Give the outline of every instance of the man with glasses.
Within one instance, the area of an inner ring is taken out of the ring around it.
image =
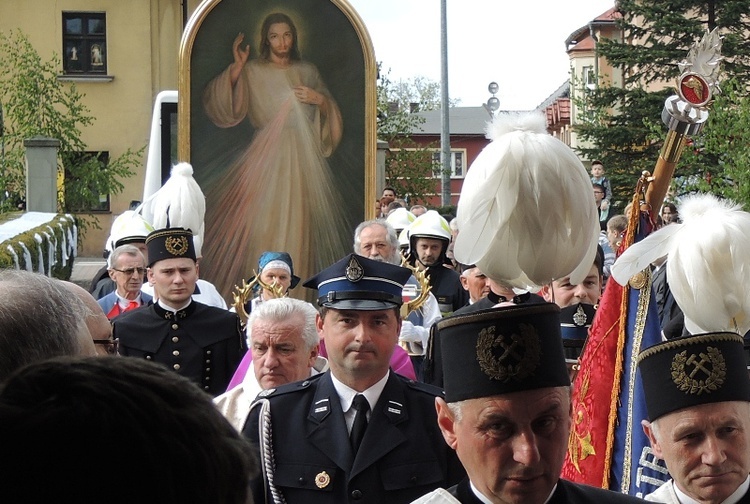
[[[108,271],[111,279],[115,282],[116,290],[97,301],[110,321],[121,314],[135,309],[152,301],[152,297],[141,291],[146,270],[144,254],[134,245],[122,245],[114,250],[111,257],[111,266]]]
[[[609,207],[605,200],[606,191],[602,185],[597,183],[592,183],[593,191],[598,213],[599,217],[601,231],[606,231],[609,214]]]
[[[0,355],[0,385],[14,371],[28,364],[58,356],[69,355],[94,356],[96,353],[91,335],[86,325],[87,308],[76,295],[72,295],[63,282],[41,274],[10,269],[0,270]]]
[[[102,356],[117,354],[117,341],[112,338],[112,328],[110,322],[95,298],[84,288],[72,282],[66,281],[61,281],[64,287],[81,301],[86,309],[85,322],[96,350],[96,354]]]

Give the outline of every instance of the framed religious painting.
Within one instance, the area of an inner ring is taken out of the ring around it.
[[[201,275],[211,280],[226,297],[233,286],[252,276],[261,252],[282,251],[291,254],[296,275],[306,279],[351,252],[354,227],[366,217],[366,203],[375,199],[376,101],[376,66],[371,42],[364,24],[351,6],[343,0],[205,0],[195,11],[184,32],[180,51],[178,156],[192,164],[195,178],[206,196],[206,216]]]

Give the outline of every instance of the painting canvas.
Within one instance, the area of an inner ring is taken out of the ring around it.
[[[180,155],[192,163],[196,180],[206,194],[206,222],[200,275],[214,282],[225,297],[237,283],[251,276],[261,252],[269,250],[291,253],[296,274],[305,280],[351,251],[353,229],[365,216],[365,202],[374,199],[375,143],[375,68],[373,52],[366,30],[352,8],[344,0],[208,0],[199,7],[186,29],[181,50],[180,115]]]

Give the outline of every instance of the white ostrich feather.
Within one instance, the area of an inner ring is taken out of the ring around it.
[[[613,277],[622,284],[644,264],[648,265],[649,259],[668,255],[667,268],[667,280],[677,303],[684,312],[686,329],[693,334],[729,330],[744,334],[750,329],[750,291],[747,287],[750,282],[750,214],[741,210],[740,206],[730,201],[722,201],[711,195],[700,195],[688,198],[680,207],[680,213],[683,223],[666,226],[624,252],[612,268]],[[633,260],[638,255],[644,255],[641,260]]]
[[[580,161],[570,148],[546,132],[544,116],[537,113],[500,115],[488,129],[488,136],[493,140],[480,154],[467,172],[458,206],[457,217],[460,232],[454,250],[455,258],[464,264],[475,264],[490,278],[503,281],[521,289],[535,289],[555,279],[570,275],[573,283],[582,281],[593,264],[599,229],[598,219],[589,176]]]
[[[611,268],[611,276],[615,281],[621,285],[625,285],[633,275],[645,269],[656,260],[669,254],[672,244],[672,237],[683,229],[684,224],[671,224],[661,228],[644,239],[630,246],[615,262]]]
[[[197,256],[201,255],[200,247],[204,230],[205,208],[205,196],[193,176],[193,167],[188,163],[180,163],[172,167],[171,176],[160,189],[141,205],[142,212],[145,218],[152,223],[155,229],[162,229],[168,227],[182,227],[193,231]]]

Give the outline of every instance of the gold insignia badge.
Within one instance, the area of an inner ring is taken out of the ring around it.
[[[351,257],[351,258],[347,266],[345,275],[347,279],[351,282],[357,282],[364,277],[364,271],[362,267],[358,262],[355,257]]]
[[[319,473],[318,473],[315,478],[315,483],[318,488],[322,489],[328,486],[330,482],[331,479],[327,472],[323,471]]]
[[[648,283],[648,278],[647,274],[643,271],[641,271],[632,276],[629,280],[629,284],[631,288],[638,290],[643,289]]]
[[[495,336],[495,326],[481,330],[477,343],[477,358],[481,369],[489,378],[503,382],[507,382],[512,379],[521,380],[533,375],[539,364],[541,350],[538,336],[534,327],[529,324],[520,324],[519,329],[520,334],[507,335],[502,334]]]
[[[693,72],[688,72],[680,76],[678,83],[678,93],[683,100],[694,106],[699,107],[706,106],[711,99],[712,95],[708,81],[700,74]]]
[[[672,360],[671,369],[672,380],[677,386],[679,390],[691,394],[695,394],[710,393],[719,389],[724,384],[726,376],[726,362],[719,349],[712,347],[707,347],[705,353],[691,354],[688,358],[686,350],[676,354]]]
[[[579,305],[573,317],[573,321],[576,326],[581,327],[585,325],[587,321],[587,316],[581,305]]]
[[[189,246],[187,238],[184,236],[170,236],[165,239],[165,247],[168,252],[173,255],[177,256],[181,256],[186,254]]]

